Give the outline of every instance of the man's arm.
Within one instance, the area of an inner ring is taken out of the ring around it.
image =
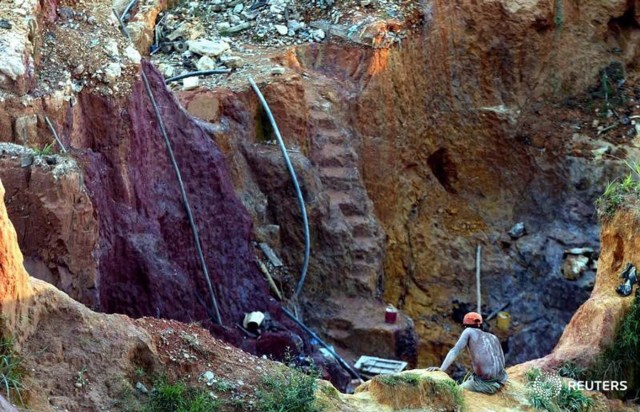
[[[465,329],[458,340],[454,347],[449,351],[439,370],[444,371],[450,366],[460,353],[467,345],[470,337],[471,329]],[[429,368],[426,370],[435,370],[439,368]]]

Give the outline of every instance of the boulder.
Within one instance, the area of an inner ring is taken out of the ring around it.
[[[590,260],[590,258],[586,256],[582,255],[568,255],[565,259],[561,270],[563,275],[565,279],[570,280],[575,280],[579,279],[588,268]]]
[[[199,55],[204,56],[213,56],[217,57],[226,51],[230,49],[230,45],[226,42],[221,40],[216,40],[216,41],[204,39],[199,39],[193,40],[186,41],[190,51]]]

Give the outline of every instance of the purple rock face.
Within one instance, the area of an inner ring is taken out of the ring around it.
[[[83,112],[82,137],[75,135],[90,147],[83,155],[86,173],[86,180],[100,224],[100,241],[97,257],[99,264],[99,294],[101,311],[124,313],[135,317],[148,315],[172,318],[183,321],[201,321],[209,325],[213,310],[175,172],[157,121],[141,80],[134,87],[125,111],[121,112],[113,102],[93,95],[82,98]],[[251,223],[250,217],[236,196],[222,155],[212,140],[180,107],[172,95],[164,86],[162,77],[148,63],[142,66],[148,76],[181,172],[201,241],[224,325],[231,326],[240,322],[245,311],[269,311],[279,317],[278,305],[270,296],[265,282],[257,268],[250,243]]]

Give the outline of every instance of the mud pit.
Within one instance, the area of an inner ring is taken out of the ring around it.
[[[509,301],[514,328],[502,338],[510,364],[548,354],[574,311],[590,295],[590,272],[577,282],[560,276],[563,250],[574,247],[599,247],[593,202],[608,180],[621,174],[625,166],[613,157],[636,157],[636,135],[628,136],[629,126],[598,134],[598,127],[613,124],[597,97],[581,101],[590,89],[599,87],[599,72],[614,60],[625,64],[627,103],[615,110],[627,116],[636,115],[634,58],[637,33],[625,2],[563,10],[561,26],[550,2],[525,2],[515,9],[499,2],[453,6],[434,0],[402,22],[377,20],[361,27],[361,37],[345,36],[344,31],[328,29],[326,42],[279,48],[257,48],[243,56],[246,66],[204,87],[176,95],[186,110],[200,120],[185,115],[163,88],[159,73],[149,70],[185,172],[227,325],[219,334],[240,346],[243,336],[233,327],[247,310],[279,311],[257,266],[250,240],[266,242],[283,258],[291,273],[282,283],[293,282],[303,254],[300,216],[290,182],[245,76],[253,75],[262,87],[287,142],[300,177],[312,224],[312,260],[302,303],[308,323],[322,331],[348,357],[363,354],[405,358],[422,366],[437,364],[461,332],[453,315],[475,304],[474,256],[476,244],[483,245],[483,313],[488,314]],[[50,140],[43,116],[52,118],[84,172],[83,188],[59,190],[60,197],[91,199],[85,210],[87,238],[73,240],[54,257],[42,256],[47,244],[35,248],[25,235],[20,241],[26,256],[41,266],[31,274],[42,276],[81,301],[103,311],[205,322],[210,316],[203,302],[207,299],[175,181],[133,61],[125,56],[126,45],[103,7],[93,12],[109,24],[98,26],[117,41],[119,56],[100,54],[75,75],[81,55],[68,52],[68,29],[87,35],[88,20],[75,27],[53,11],[62,4],[45,4],[40,16],[45,31],[37,41],[47,59],[32,59],[37,74],[54,65],[50,76],[28,74],[5,87],[0,139],[20,143],[25,128],[29,145],[40,146]],[[63,219],[64,230],[42,228],[49,245],[65,243],[80,223]],[[410,317],[393,328],[381,322],[385,303],[394,304]],[[526,223],[527,235],[514,241],[505,233],[520,220]],[[81,245],[92,258],[75,270],[71,262]],[[118,82],[110,82],[104,70],[117,61],[123,65]],[[21,166],[14,163],[0,172],[4,181]],[[25,219],[19,208],[8,204],[11,219]],[[61,273],[90,279],[65,284]],[[390,44],[383,41],[398,31],[408,36]],[[151,4],[145,13],[152,15],[165,5]],[[14,191],[32,191],[28,179]],[[285,67],[283,75],[271,75],[274,66]],[[148,40],[137,43],[145,55]],[[49,33],[67,39],[55,43]]]

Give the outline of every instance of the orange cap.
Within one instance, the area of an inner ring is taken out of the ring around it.
[[[464,316],[463,323],[464,325],[473,326],[477,326],[481,325],[483,321],[481,315],[475,312],[469,312]]]

